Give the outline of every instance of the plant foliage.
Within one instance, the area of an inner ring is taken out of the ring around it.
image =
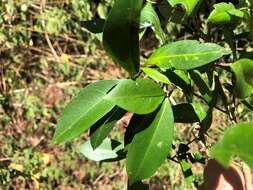
[[[252,111],[252,107],[246,98],[252,95],[253,81],[253,65],[252,55],[248,51],[252,44],[252,2],[242,0],[236,3],[217,2],[211,5],[209,1],[187,0],[168,0],[149,2],[138,0],[116,0],[100,29],[95,31],[102,31],[104,48],[114,61],[129,73],[129,78],[109,81],[99,81],[85,87],[69,104],[58,121],[57,127],[53,141],[57,143],[65,142],[77,137],[91,127],[91,139],[81,146],[81,152],[89,158],[98,161],[120,158],[126,158],[126,169],[129,181],[129,189],[133,188],[143,180],[152,176],[166,159],[179,163],[188,181],[192,182],[193,178],[186,175],[186,171],[190,170],[190,162],[201,162],[202,157],[207,159],[213,157],[226,167],[231,156],[235,154],[251,166],[253,160],[251,135],[252,125],[247,123],[241,124],[237,112],[237,106],[244,105]],[[208,148],[205,140],[212,123],[212,114],[215,109],[226,114],[232,123],[239,123],[234,127],[224,132],[224,138],[213,147],[209,156],[203,155],[196,157],[189,155],[189,144],[175,144],[174,125],[178,123],[188,123],[198,126],[194,141],[203,143]],[[124,137],[124,147],[113,146],[111,141],[107,136],[115,124],[127,112],[133,113]],[[150,35],[150,27],[160,42],[147,54],[140,53],[140,42]],[[177,36],[176,32],[172,31],[173,26],[194,28],[191,37],[183,40],[173,39],[171,35]],[[220,75],[225,72],[229,76],[225,83]],[[237,46],[244,43],[243,50],[238,50]],[[212,35],[213,31],[219,33],[218,37]],[[177,98],[180,93],[182,98]],[[244,40],[249,40],[248,44]]]

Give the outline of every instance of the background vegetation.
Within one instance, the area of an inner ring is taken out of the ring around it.
[[[87,84],[99,79],[109,79],[121,77],[127,75],[107,57],[101,47],[101,36],[89,33],[83,26],[83,21],[94,18],[105,18],[112,4],[111,0],[94,1],[90,0],[68,0],[62,1],[46,0],[0,0],[0,7],[0,189],[86,189],[125,189],[127,182],[125,171],[121,171],[125,162],[112,164],[91,162],[78,153],[75,145],[81,143],[87,138],[88,134],[84,134],[81,139],[74,143],[69,143],[59,146],[52,146],[51,141],[57,119],[70,98],[77,94],[79,90]],[[206,19],[214,3],[220,1],[207,1],[207,5],[194,21],[181,23],[173,22],[165,26],[167,36],[166,40],[203,38],[208,41],[218,41],[222,39],[221,28],[212,27],[212,38],[204,33],[207,29]],[[155,176],[151,179],[152,189],[195,189],[192,184],[188,184],[184,179],[180,166],[168,161],[159,171],[159,179]],[[210,135],[207,142],[211,144],[218,139],[220,134],[230,123],[221,113],[215,113]],[[148,40],[141,42],[142,55],[144,58],[152,47],[156,47],[160,44],[148,30]],[[239,50],[248,50],[242,57],[253,58],[252,42],[250,34],[238,43]],[[178,134],[176,138],[182,142],[186,142],[193,137],[195,133],[192,127],[187,128],[177,125]],[[246,121],[252,120],[253,116],[243,105],[238,107],[237,113]],[[196,183],[201,183],[203,169],[200,164],[194,166],[193,170]],[[122,138],[120,134],[125,130],[125,121],[121,121],[113,133],[114,138]],[[245,30],[245,23],[236,29],[239,34]],[[193,144],[193,150],[199,150],[202,144]],[[223,80],[226,83],[226,77],[232,77],[225,72]],[[252,97],[249,102],[253,103]]]

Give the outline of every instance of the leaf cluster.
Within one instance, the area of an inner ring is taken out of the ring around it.
[[[126,70],[129,74],[129,78],[103,81],[98,81],[87,86],[69,103],[59,120],[53,140],[56,144],[71,140],[79,136],[90,128],[90,140],[80,147],[80,151],[89,158],[98,161],[113,161],[126,158],[126,167],[129,183],[129,189],[134,189],[136,185],[140,185],[141,181],[152,176],[166,159],[179,163],[186,178],[192,182],[193,178],[188,178],[190,167],[189,163],[201,162],[213,157],[225,166],[228,166],[228,161],[233,154],[238,156],[252,166],[252,155],[250,135],[252,135],[251,124],[241,124],[241,119],[236,109],[240,104],[245,105],[252,112],[252,107],[247,99],[252,95],[253,83],[252,79],[253,73],[252,48],[252,2],[248,1],[232,2],[234,3],[191,0],[166,0],[154,2],[139,0],[116,0],[105,19],[85,21],[87,29],[102,36],[103,47],[114,62]],[[227,116],[235,126],[226,131],[223,139],[211,149],[210,155],[199,150],[199,154],[191,155],[189,145],[193,142],[202,143],[208,149],[206,138],[211,125],[214,110],[218,110]],[[175,140],[175,123],[187,123],[196,127],[197,132],[193,141],[186,144],[182,142],[176,147]],[[123,144],[107,138],[114,125],[127,111],[133,114],[126,130]],[[150,36],[151,31],[157,39],[157,46],[150,52],[142,55],[140,43]],[[226,73],[230,76],[225,83],[221,73]],[[178,94],[182,94],[182,98],[178,98]],[[185,37],[188,32],[190,37]],[[184,39],[179,39],[182,34]],[[177,152],[173,156],[171,152]]]

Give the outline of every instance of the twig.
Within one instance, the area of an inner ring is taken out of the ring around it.
[[[0,158],[0,162],[10,161],[12,159],[8,158]]]
[[[50,40],[48,33],[45,33],[45,38],[50,49],[53,55],[58,63],[60,62],[60,59],[57,54]],[[46,0],[42,0],[41,3],[41,14],[43,14],[44,9],[46,5]],[[43,27],[44,29],[45,27],[45,21],[43,18],[41,22]]]
[[[104,175],[104,173],[101,173],[95,180],[93,183],[93,185],[96,185],[100,179],[102,179]]]
[[[117,172],[109,176],[110,180],[111,179],[121,174],[121,172]]]
[[[169,156],[166,158],[174,162],[178,163],[180,162],[175,159],[173,158],[177,156],[169,157]]]
[[[231,67],[230,66],[232,65],[224,63],[218,63],[220,64],[215,64],[215,67],[223,69],[227,71],[231,72]]]
[[[55,85],[60,88],[68,87],[69,86],[74,86],[82,83],[74,81],[72,82],[68,82],[56,83]]]
[[[206,103],[208,103],[205,99],[196,93],[194,91],[193,95],[202,100]],[[228,114],[229,113],[225,110],[222,110],[224,109],[217,107],[219,106],[214,106],[214,108],[221,112],[226,113],[224,114]]]

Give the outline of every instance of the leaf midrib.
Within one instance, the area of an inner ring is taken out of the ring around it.
[[[238,153],[233,153],[232,151],[224,149],[223,150],[217,149],[219,150],[215,149],[217,150],[212,150],[214,151],[221,154],[226,153],[230,154],[230,158],[232,156],[240,156],[240,155],[247,158],[247,159],[252,161],[253,163],[253,156],[249,156],[249,154],[244,153],[240,151],[236,151]],[[238,150],[240,148],[236,149]],[[216,157],[215,155],[214,157]]]
[[[190,57],[194,56],[203,55],[216,53],[220,53],[224,54],[220,51],[222,50],[218,50],[216,51],[212,51],[200,53],[193,53],[179,54],[169,55],[161,56],[157,56],[154,58],[151,57],[149,61],[147,62],[152,62],[157,59],[164,59],[168,58],[181,57]]]
[[[111,118],[112,119],[115,114],[119,109],[119,108],[118,106],[115,110],[114,112],[113,110],[113,112],[103,123],[98,129],[98,130],[99,132],[97,136],[99,137],[95,138],[95,142],[94,142],[97,146],[98,142],[98,139],[100,139],[102,135],[101,136],[101,131],[99,129],[102,129],[108,122],[108,120],[109,122]],[[94,134],[96,132],[95,130]]]
[[[146,151],[144,154],[143,159],[143,160],[140,164],[137,171],[135,172],[135,176],[138,176],[141,168],[142,168],[143,165],[146,159],[147,152],[151,151],[149,150],[151,146],[147,146]],[[157,126],[159,126],[160,123],[163,118],[164,112],[165,114],[166,107],[164,104],[164,109],[162,111],[161,116],[157,124]],[[154,130],[153,135],[151,138],[150,143],[151,145],[154,139],[154,137],[159,127],[156,127]]]
[[[95,107],[100,103],[103,101],[107,101],[103,98],[95,104],[91,104],[93,105],[89,107],[90,108],[85,111],[87,112],[81,112],[84,113],[74,121],[76,122],[74,122],[61,133],[61,135],[60,135],[55,139],[59,139],[64,135],[66,135],[64,134],[68,131],[75,125],[83,118],[83,115],[84,115],[94,108]],[[107,94],[102,94],[105,95]]]
[[[137,96],[130,96],[133,98],[139,98],[137,99],[146,98],[154,98],[163,97],[164,95],[165,94],[162,94],[158,95],[151,95],[153,96],[149,95]],[[116,99],[129,98],[129,95],[121,95],[119,96],[113,96],[114,101]],[[112,97],[109,96],[107,97],[105,97],[105,99],[109,99]]]

